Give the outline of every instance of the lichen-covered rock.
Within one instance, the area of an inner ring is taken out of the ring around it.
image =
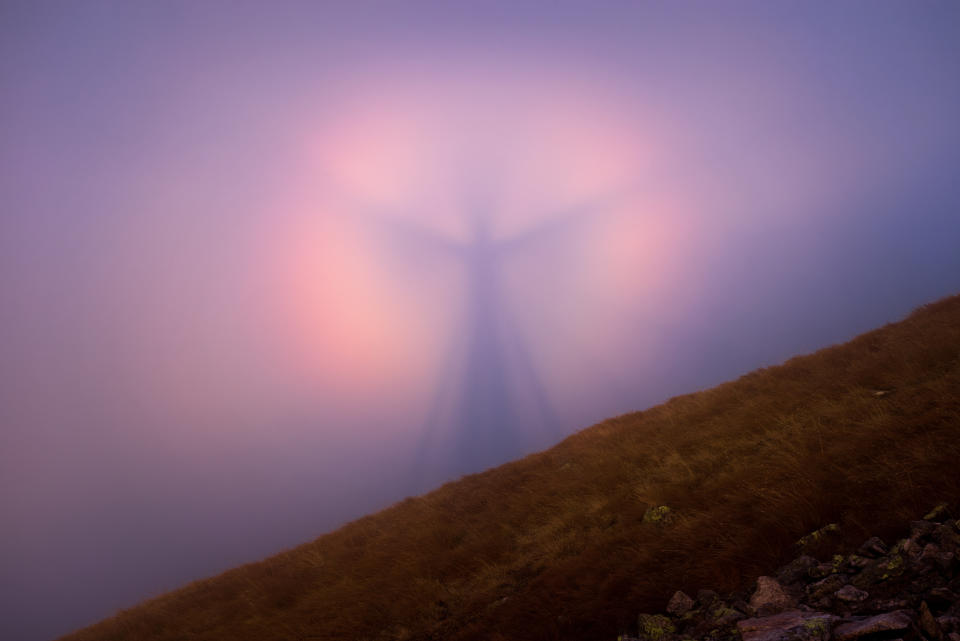
[[[768,576],[762,576],[757,579],[757,586],[750,599],[749,605],[758,615],[765,616],[793,608],[796,604],[796,600],[787,593],[776,579]]]
[[[808,597],[811,601],[817,601],[822,598],[833,594],[849,583],[850,579],[847,575],[840,574],[836,574],[827,577],[806,587],[806,593]]]
[[[807,581],[813,578],[810,571],[820,565],[816,559],[808,555],[801,555],[789,563],[783,566],[777,571],[776,578],[781,585],[789,585]]]
[[[802,537],[797,541],[796,545],[802,550],[806,550],[813,547],[821,542],[830,535],[834,535],[840,533],[840,526],[836,523],[830,523],[809,534]]]
[[[913,614],[908,610],[898,610],[892,612],[888,612],[864,618],[858,618],[837,626],[834,632],[834,638],[838,641],[848,641],[879,633],[899,632],[909,630],[913,623]]]
[[[719,594],[712,590],[702,589],[697,591],[696,606],[698,609],[707,610],[711,609],[720,599]]]
[[[830,637],[831,626],[839,619],[835,615],[820,612],[797,610],[789,610],[770,616],[746,619],[737,623],[737,628],[741,635],[743,641],[827,641]]]
[[[905,569],[905,561],[902,555],[893,552],[890,556],[877,559],[871,562],[852,578],[851,583],[856,587],[860,589],[868,589],[872,586],[889,579],[901,576]]]
[[[946,503],[940,503],[923,517],[924,520],[941,522],[944,520],[949,518],[949,505]]]
[[[712,628],[723,628],[748,617],[745,614],[721,601],[714,605],[707,614],[707,620]]]
[[[639,636],[650,641],[658,641],[667,638],[676,631],[675,627],[668,617],[663,615],[641,614],[638,617],[638,626]]]
[[[642,522],[660,526],[664,526],[673,522],[675,516],[671,508],[665,505],[651,507],[646,510],[642,518]]]
[[[691,610],[695,603],[693,599],[681,591],[677,591],[671,598],[666,608],[666,612],[675,616],[682,616]]]

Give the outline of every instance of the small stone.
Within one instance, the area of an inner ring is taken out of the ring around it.
[[[860,603],[867,599],[869,596],[868,592],[859,589],[849,584],[843,587],[833,595],[839,600],[848,603]]]
[[[898,610],[869,617],[865,619],[853,621],[839,625],[834,631],[834,638],[838,641],[847,641],[882,632],[895,632],[909,629],[913,621],[912,613],[907,610]]]
[[[960,641],[960,633],[953,632],[948,635],[948,638],[952,641]]]
[[[694,605],[694,600],[683,592],[678,590],[671,598],[666,608],[666,612],[675,616],[682,616],[692,609]]]
[[[791,608],[797,604],[774,578],[766,576],[762,576],[757,579],[757,587],[750,599],[749,604],[754,611],[761,616],[765,616]]]
[[[888,553],[888,548],[884,542],[878,537],[872,537],[863,543],[858,550],[858,554],[865,557],[876,558],[883,556]]]

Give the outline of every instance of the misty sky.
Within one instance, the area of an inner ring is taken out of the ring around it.
[[[666,3],[544,2],[433,3],[15,2],[0,3],[0,639],[47,640],[186,582],[294,545],[395,500],[544,447],[605,417],[649,406],[899,319],[916,306],[960,290],[960,4],[947,2]]]

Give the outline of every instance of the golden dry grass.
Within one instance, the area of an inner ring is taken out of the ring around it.
[[[609,640],[630,627],[639,611],[661,610],[674,589],[736,589],[795,554],[794,541],[826,522],[841,522],[847,544],[856,544],[872,533],[891,538],[903,524],[939,501],[957,502],[960,491],[960,295],[921,308],[904,321],[705,391],[680,397],[646,411],[616,417],[582,431],[549,450],[445,486],[420,498],[411,498],[285,553],[186,586],[69,636],[66,640],[309,640],[544,639]],[[671,507],[677,518],[665,528],[642,522],[647,507],[664,504]],[[895,388],[895,392],[878,398],[874,389]]]

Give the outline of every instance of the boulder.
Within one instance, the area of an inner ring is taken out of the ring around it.
[[[868,590],[872,586],[882,582],[902,575],[905,568],[905,562],[904,557],[893,552],[890,556],[873,560],[850,580],[851,584],[860,589]]]
[[[741,634],[743,641],[829,641],[831,628],[838,619],[835,615],[821,612],[797,610],[788,610],[777,614],[769,616],[746,619],[737,623],[737,629]]]
[[[899,610],[888,612],[864,618],[860,618],[843,623],[834,629],[834,638],[838,641],[849,641],[879,633],[886,633],[906,631],[910,629],[913,623],[913,614],[908,610]]]
[[[762,576],[757,579],[757,586],[749,601],[750,607],[760,616],[770,615],[794,607],[796,602],[783,588],[777,580],[768,576]]]
[[[678,617],[682,616],[691,610],[695,603],[693,599],[681,591],[677,591],[671,598],[666,608],[667,613]]]
[[[811,580],[811,570],[817,567],[819,563],[816,559],[808,555],[801,555],[786,565],[782,566],[777,572],[776,577],[777,581],[782,585],[790,585]]]

